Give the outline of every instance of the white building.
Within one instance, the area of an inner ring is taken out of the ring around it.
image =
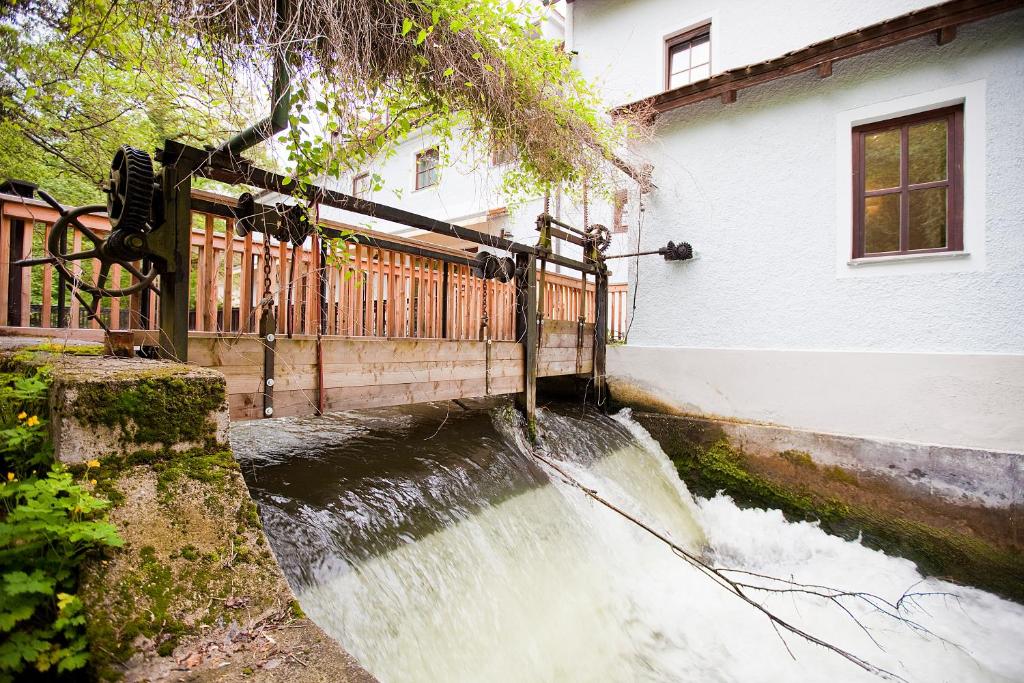
[[[419,129],[394,148],[393,153],[377,159],[365,167],[326,184],[340,191],[423,215],[530,244],[537,243],[536,218],[543,210],[543,197],[526,198],[511,206],[501,188],[503,175],[511,159],[507,151],[492,149],[487,142],[456,136],[445,160],[437,139],[427,131]],[[463,246],[473,249],[477,246],[425,231],[324,207],[321,214],[326,218],[426,242]],[[626,236],[631,218],[628,204],[617,210],[606,202],[595,199],[590,202],[590,220],[608,226],[614,235],[609,253],[625,251],[627,244]],[[556,188],[551,197],[550,211],[553,216],[581,227],[581,206]],[[546,39],[560,41],[564,38],[564,19],[559,6],[547,7],[540,34]],[[579,248],[555,240],[554,251],[577,258],[582,256]],[[626,278],[625,264],[612,270],[611,282],[625,283]],[[562,268],[552,265],[551,270],[558,273]]]
[[[566,10],[567,49],[578,52],[577,65],[603,91],[610,109],[629,105],[657,111],[654,139],[640,151],[653,163],[656,189],[647,195],[641,247],[654,248],[681,237],[692,243],[700,258],[680,263],[641,261],[636,289],[638,306],[627,345],[609,350],[613,390],[640,389],[688,413],[727,418],[744,426],[753,446],[802,447],[849,464],[908,472],[924,462],[933,487],[959,475],[942,468],[975,455],[993,466],[989,478],[1004,481],[974,495],[997,504],[1019,501],[1024,440],[1024,65],[1024,11],[1020,2],[954,0],[937,6],[927,0],[810,0],[753,2],[734,0],[574,0]]]

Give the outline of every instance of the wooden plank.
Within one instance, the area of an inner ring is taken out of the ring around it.
[[[488,371],[491,378],[508,377],[518,377],[522,374],[521,362],[517,360],[492,361],[489,366],[484,360],[458,361],[389,362],[358,364],[328,364],[322,369],[325,389],[348,387],[385,386],[410,383],[484,378]],[[317,391],[320,372],[315,364],[282,368],[275,376],[275,391],[302,390]],[[227,382],[228,394],[260,392],[262,379],[258,368],[247,366],[229,366],[222,369]]]
[[[197,295],[197,301],[201,293],[204,303],[204,310],[202,330],[212,331],[216,329],[216,314],[217,310],[216,297],[217,267],[215,249],[213,243],[214,220],[212,215],[206,215],[205,226],[205,238],[203,254],[204,266],[202,271],[203,277],[196,281],[200,283]]]
[[[120,322],[120,297],[110,297],[110,321],[109,325],[110,329],[115,330],[122,329]],[[112,288],[121,288],[122,270],[121,265],[116,263],[112,266],[110,275]]]
[[[12,231],[12,222],[7,213],[8,204],[3,204],[4,214],[0,220],[0,325],[8,325],[8,305]]]
[[[485,352],[484,343],[476,341],[447,341],[441,340],[337,338],[325,336],[323,343],[325,365],[333,363],[366,363],[394,361],[401,358],[404,362],[466,360],[483,360]],[[197,333],[190,336],[190,356],[196,364],[216,368],[228,366],[262,364],[262,343],[257,335],[210,335]],[[315,337],[297,337],[292,339],[278,339],[277,355],[282,367],[308,365],[315,356]],[[522,348],[514,342],[493,342],[491,356],[494,361],[522,359]]]
[[[80,328],[79,321],[80,303],[78,297],[74,296],[75,288],[69,281],[68,292],[70,304],[70,314],[69,327],[76,328]],[[79,229],[73,228],[72,248],[73,252],[80,252],[82,249],[82,234]],[[82,261],[75,261],[71,267],[72,273],[79,279],[81,279],[83,272],[81,265]]]
[[[31,302],[32,294],[31,279],[32,269],[27,267],[20,267],[21,295],[19,304],[21,321],[23,326],[31,326]],[[32,256],[34,224],[32,221],[24,221],[22,235],[22,254],[19,258],[28,258]]]
[[[239,314],[239,331],[248,332],[253,329],[251,319],[253,308],[253,285],[258,272],[260,285],[258,289],[261,293],[262,275],[261,271],[254,272],[253,245],[253,238],[252,233],[247,233],[244,238],[240,274],[241,284]]]
[[[8,336],[17,337],[41,337],[92,342],[104,342],[105,332],[100,329],[45,328],[20,326],[2,326],[0,330],[0,337]]]
[[[485,395],[487,389],[484,378],[478,379],[412,383],[375,387],[340,388],[326,391],[326,411],[337,411],[477,397]],[[275,393],[275,417],[312,414],[314,402],[312,392],[298,390]],[[247,419],[260,417],[261,394],[235,394],[229,396],[230,413],[233,419]],[[491,382],[490,391],[491,395],[515,393],[521,389],[521,378],[496,378]]]
[[[278,301],[278,312],[276,317],[277,325],[277,331],[279,334],[284,332],[287,326],[288,314],[289,310],[287,301],[288,293],[287,289],[288,275],[288,260],[287,243],[281,241],[278,245],[278,267],[276,271],[277,275]],[[262,394],[261,396],[261,406],[262,404]]]
[[[223,301],[223,315],[222,330],[229,331],[233,329],[233,289],[235,254],[234,244],[229,248],[224,251],[224,270]],[[225,235],[229,236],[233,234],[233,223],[231,219],[226,220]]]
[[[47,264],[39,267],[43,268],[42,283],[41,310],[40,327],[51,327],[52,323],[52,291],[54,266]],[[51,224],[44,224],[43,244],[45,251],[53,227]]]

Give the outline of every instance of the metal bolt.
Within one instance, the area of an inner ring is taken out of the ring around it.
[[[272,407],[268,407],[264,409],[264,415],[268,417],[273,415],[273,409]]]
[[[266,386],[270,387],[274,386],[275,381],[274,378],[267,378],[266,381]]]
[[[266,342],[271,343],[275,341],[275,334],[271,333],[266,336]]]

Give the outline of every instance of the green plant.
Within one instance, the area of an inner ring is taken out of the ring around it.
[[[124,544],[114,527],[101,517],[109,502],[91,495],[62,465],[53,463],[47,421],[50,376],[46,365],[26,370],[13,369],[0,373],[0,556],[0,683],[10,682],[30,669],[49,675],[83,668],[89,659],[82,600],[76,595],[79,564],[88,552],[103,547],[116,547]],[[100,463],[91,460],[86,466],[86,475]]]
[[[0,372],[0,472],[12,472],[17,476],[26,477],[33,468],[45,468],[51,461],[52,457],[45,420],[40,418],[40,414],[45,415],[49,379],[45,370],[36,369],[29,375],[11,372]]]
[[[88,658],[81,599],[76,594],[78,565],[86,553],[95,548],[120,546],[124,543],[113,526],[100,517],[110,503],[92,496],[58,463],[43,477],[34,477],[21,481],[11,473],[0,487],[0,625],[4,640],[0,645],[0,681],[10,680],[30,666],[41,672],[64,672],[84,667]]]

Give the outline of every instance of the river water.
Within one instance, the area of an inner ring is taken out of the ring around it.
[[[512,410],[423,407],[243,423],[232,427],[232,442],[278,558],[305,611],[383,682],[674,681],[867,681],[879,679],[833,653],[785,633],[785,644],[767,619],[674,554],[668,547],[587,496],[532,457]],[[779,511],[738,508],[727,496],[694,500],[657,444],[627,413],[611,417],[582,413],[577,406],[542,409],[539,419],[543,450],[573,477],[714,565],[852,591],[867,591],[894,602],[908,589],[925,595],[904,602],[904,615],[923,628],[913,629],[852,598],[842,602],[867,630],[823,598],[791,593],[755,594],[767,607],[791,623],[911,682],[1024,681],[1024,607],[984,592],[921,577],[912,563],[827,535],[810,523],[787,523]]]

